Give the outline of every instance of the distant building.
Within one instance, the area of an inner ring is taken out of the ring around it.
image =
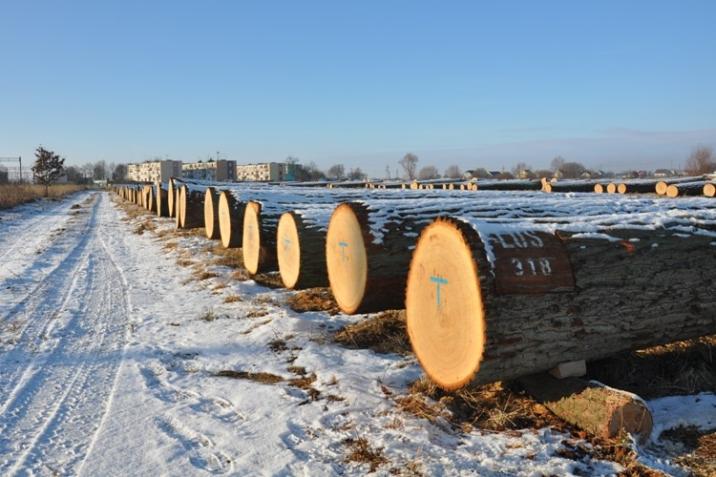
[[[127,169],[127,180],[139,182],[154,182],[159,181],[167,183],[170,177],[182,177],[182,162],[171,160],[159,160],[157,161],[147,161],[137,164],[128,164]]]
[[[211,160],[206,162],[186,163],[182,163],[182,176],[186,178],[197,179],[211,181],[220,181],[227,182],[236,180],[236,161],[220,160],[217,161]]]
[[[283,163],[269,162],[271,163],[244,164],[236,166],[236,181],[269,181],[273,182],[288,181],[292,181],[296,180],[297,165],[290,163]]]

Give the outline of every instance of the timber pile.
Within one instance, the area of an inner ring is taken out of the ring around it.
[[[702,180],[701,181],[685,182],[681,182],[668,185],[665,194],[667,197],[674,198],[680,196],[691,196],[702,195],[706,184],[706,182]]]
[[[668,187],[675,184],[704,180],[703,176],[694,176],[690,177],[680,177],[668,178],[658,181],[655,186],[655,192],[659,195],[666,195]]]

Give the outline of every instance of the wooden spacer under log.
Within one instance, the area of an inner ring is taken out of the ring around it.
[[[218,217],[221,243],[224,248],[236,248],[241,246],[243,233],[243,222],[246,203],[238,200],[228,191],[223,191],[219,194],[218,203]]]
[[[328,285],[325,252],[326,233],[317,226],[309,226],[296,212],[285,212],[279,219],[276,235],[276,254],[279,272],[283,283],[286,288],[293,289],[324,287]]]
[[[207,187],[205,191],[204,202],[204,209],[203,211],[205,232],[208,239],[219,239],[220,237],[219,217],[218,196],[214,187]]]
[[[243,216],[242,251],[244,266],[250,275],[254,275],[258,273],[277,270],[276,251],[276,229],[267,225],[266,217],[262,217],[262,206],[260,202],[251,201],[246,204]]]
[[[670,231],[616,230],[608,232],[626,240],[610,241],[602,239],[564,236],[533,230],[506,229],[502,232],[492,232],[486,245],[472,226],[451,218],[440,218],[426,227],[419,237],[408,272],[406,295],[407,330],[415,354],[427,375],[443,389],[456,389],[470,382],[483,383],[517,378],[549,369],[565,361],[592,360],[616,353],[716,333],[716,270],[713,266],[716,250],[710,243],[713,238],[696,235],[688,237]]]

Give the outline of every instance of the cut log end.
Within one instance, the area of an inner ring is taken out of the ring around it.
[[[301,268],[301,260],[300,239],[297,226],[293,212],[286,212],[280,217],[277,228],[277,256],[280,275],[283,283],[285,287],[291,289],[295,288],[299,280]]]
[[[176,190],[173,178],[170,178],[167,187],[167,206],[169,217],[175,217],[176,194]]]
[[[659,195],[665,195],[669,186],[668,182],[663,181],[659,181],[655,186],[655,192]]]
[[[258,273],[260,264],[261,244],[260,229],[260,221],[261,205],[256,202],[249,202],[244,212],[243,225],[242,250],[244,265],[248,272],[252,275]]]
[[[186,221],[186,201],[187,197],[188,189],[186,185],[182,185],[179,189],[179,193],[178,208],[177,212],[180,220],[178,220],[180,228],[184,228]]]
[[[677,186],[675,185],[668,185],[666,189],[665,195],[670,198],[674,198],[679,196],[679,190]]]
[[[594,187],[594,192],[597,193],[603,193],[605,192],[604,187],[602,184],[595,184]]]
[[[350,314],[355,313],[359,308],[364,299],[368,276],[368,259],[362,229],[357,216],[350,204],[340,204],[334,211],[329,222],[326,238],[326,262],[330,286],[339,307],[343,312]]]
[[[478,370],[481,362],[485,345],[485,318],[478,273],[467,239],[459,222],[449,219],[438,219],[424,229],[415,249],[408,274],[406,296],[407,329],[413,351],[429,378],[442,388],[448,390],[457,389],[470,381]]]
[[[706,183],[703,188],[703,194],[708,197],[716,197],[716,184],[712,183]]]
[[[616,193],[617,191],[617,185],[614,183],[609,183],[606,188],[607,193],[612,194]]]
[[[551,193],[552,191],[552,187],[551,183],[547,182],[544,182],[542,185],[542,191],[544,192]]]
[[[218,239],[220,232],[217,226],[216,221],[218,210],[218,204],[216,204],[216,190],[212,187],[207,187],[205,192],[204,203],[204,223],[206,236],[210,239]]]
[[[617,186],[617,192],[620,194],[626,194],[628,190],[628,185],[625,183],[619,183]]]

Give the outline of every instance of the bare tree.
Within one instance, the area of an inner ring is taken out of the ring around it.
[[[555,156],[550,163],[550,169],[554,172],[561,170],[566,161],[565,160],[562,156]]]
[[[105,160],[100,160],[95,163],[93,167],[93,172],[92,176],[94,180],[104,180],[107,175],[106,171],[107,169]]]
[[[127,170],[127,166],[124,164],[119,164],[114,167],[112,174],[112,180],[115,182],[121,182],[126,180]]]
[[[535,177],[540,178],[546,178],[548,179],[553,177],[554,173],[554,171],[547,169],[541,169],[543,170],[539,170],[535,171]]]
[[[351,168],[347,176],[349,180],[363,180],[367,179],[367,175],[358,167],[356,168]]]
[[[713,155],[713,150],[709,147],[701,146],[694,149],[686,162],[685,170],[688,174],[697,175],[712,173],[716,170],[716,159]]]
[[[473,178],[490,178],[491,176],[490,172],[486,170],[488,169],[482,168],[477,168],[471,171],[470,171]]]
[[[587,171],[586,167],[582,164],[577,162],[565,162],[559,170],[562,172],[562,177],[568,179],[574,179],[579,178]]]
[[[328,170],[326,174],[329,179],[337,180],[341,180],[345,178],[345,169],[344,165],[340,164],[332,165]]]
[[[296,180],[301,181],[315,181],[327,179],[325,175],[318,167],[313,161],[311,161],[304,165],[297,164],[296,169]]]
[[[533,168],[527,164],[523,162],[519,162],[512,168],[512,172],[515,177],[524,179],[528,178],[532,178],[534,175],[531,170]]]
[[[35,182],[45,186],[45,197],[49,196],[49,185],[55,182],[63,173],[65,159],[54,153],[53,151],[47,150],[41,146],[36,149],[35,154],[36,159],[32,169]]]
[[[429,165],[431,166],[426,166],[421,169],[418,174],[418,179],[423,180],[427,180],[439,178],[439,172],[435,166]]]
[[[405,172],[405,176],[410,180],[414,180],[416,178],[416,174],[417,164],[419,159],[414,153],[408,153],[398,162]]]
[[[445,169],[444,173],[444,177],[450,178],[453,179],[458,179],[462,177],[462,172],[459,166],[455,165],[450,165]]]

